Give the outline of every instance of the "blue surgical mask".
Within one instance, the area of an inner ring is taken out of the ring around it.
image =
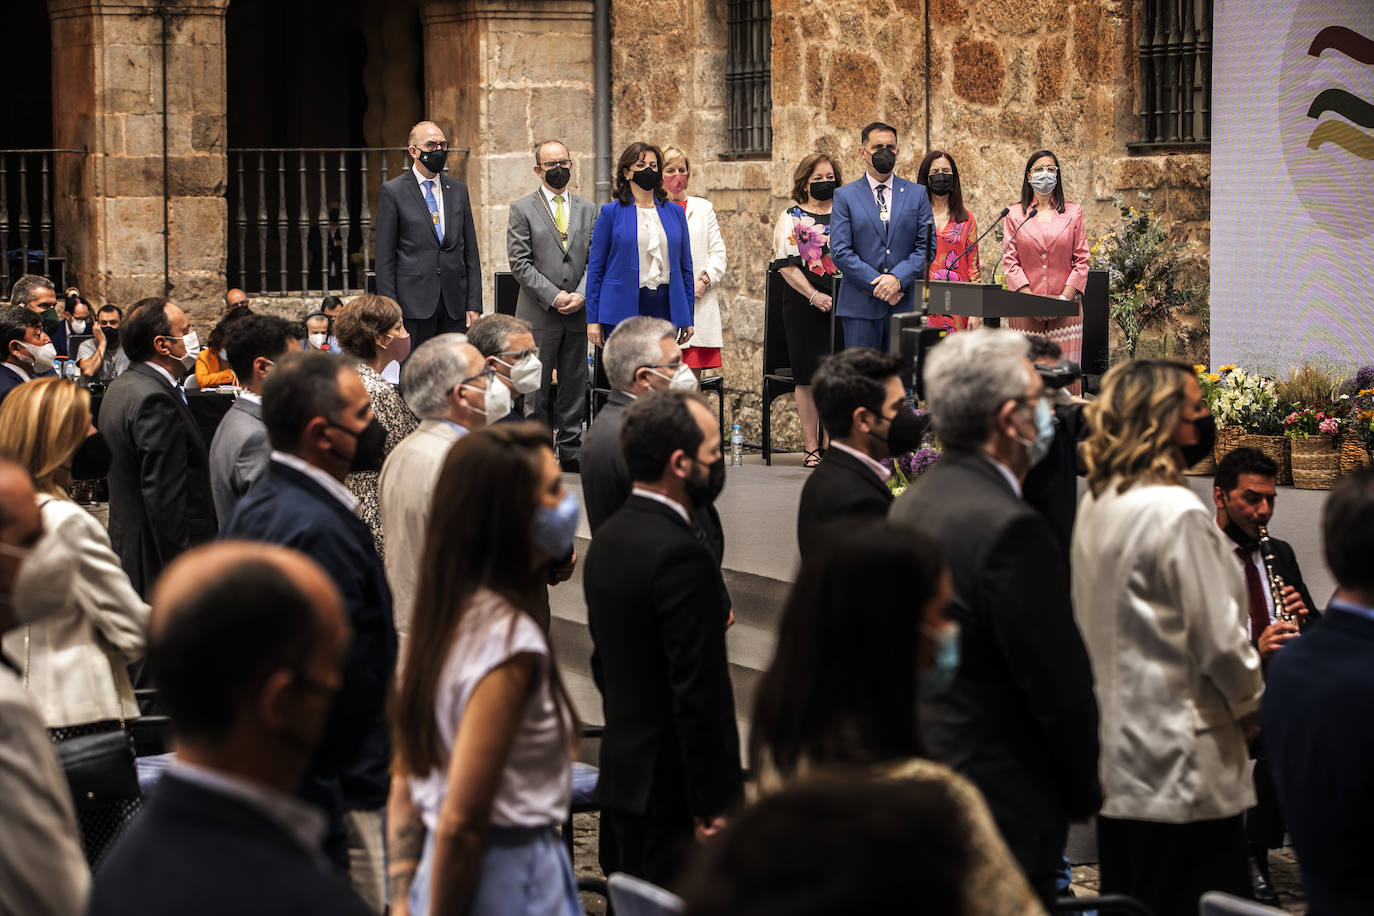
[[[1042,396],[1036,402],[1034,409],[1034,416],[1036,427],[1036,439],[1029,441],[1017,437],[1017,441],[1026,448],[1030,466],[1033,467],[1046,457],[1056,433],[1056,420],[1048,400]]]
[[[921,699],[927,699],[945,692],[952,685],[958,670],[961,656],[960,643],[960,625],[955,622],[949,622],[939,632],[923,627],[923,633],[934,642],[934,659],[933,668],[919,672],[919,690]]]
[[[541,506],[536,509],[532,525],[532,538],[535,546],[556,560],[561,560],[572,554],[574,538],[580,516],[580,506],[575,494],[569,491],[556,508]]]

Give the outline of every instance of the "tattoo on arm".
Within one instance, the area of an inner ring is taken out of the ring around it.
[[[388,881],[391,900],[402,899],[407,896],[422,854],[427,832],[419,813],[412,810],[406,819],[392,827],[389,842],[389,852]]]

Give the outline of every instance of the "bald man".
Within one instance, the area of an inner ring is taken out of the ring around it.
[[[42,916],[76,916],[83,911],[91,878],[80,844],[70,792],[38,710],[31,704],[14,661],[0,654],[0,825],[0,913],[21,913]],[[34,487],[26,469],[0,458],[0,633],[23,623],[16,611],[16,582],[42,536],[42,525]]]
[[[399,302],[414,348],[443,332],[462,332],[482,311],[482,286],[480,260],[469,194],[464,184],[445,174],[449,142],[437,124],[423,120],[412,128],[407,142],[413,167],[381,186],[376,223],[376,252],[375,261],[377,292]]]
[[[248,297],[242,289],[236,288],[230,288],[225,295],[225,312],[227,313],[237,307],[244,305],[249,305]]]
[[[310,765],[340,687],[350,634],[338,591],[324,571],[305,555],[279,546],[229,541],[190,550],[167,568],[154,593],[147,657],[178,738],[177,758],[147,800],[141,814],[104,861],[93,890],[90,916],[150,916],[240,914],[336,913],[362,916],[370,912],[341,876],[323,865],[324,813],[292,794]]]

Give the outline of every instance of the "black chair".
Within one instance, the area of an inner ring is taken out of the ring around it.
[[[513,274],[508,271],[499,271],[493,273],[495,302],[495,312],[511,316],[515,316],[519,292],[519,286]]]
[[[708,392],[714,393],[717,400],[719,427],[724,449],[729,448],[725,430],[724,417],[724,397],[723,376],[705,376],[699,379],[699,389],[704,394]]]
[[[1084,378],[1084,392],[1096,391],[1100,378],[1108,369],[1108,350],[1110,315],[1108,293],[1109,278],[1106,270],[1089,270],[1083,301],[1083,331],[1081,365]]]
[[[769,268],[765,289],[765,314],[763,352],[762,415],[762,452],[765,465],[771,466],[771,404],[777,397],[794,391],[796,387],[783,322],[783,302],[791,289],[776,268]],[[836,308],[832,308],[830,315],[830,352],[834,353],[843,347],[840,332],[840,325],[836,318]],[[836,277],[834,301],[838,307],[840,295],[840,285]]]

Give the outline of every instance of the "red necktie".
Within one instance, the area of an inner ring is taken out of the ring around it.
[[[1238,546],[1235,551],[1243,567],[1248,595],[1248,607],[1250,623],[1250,630],[1252,639],[1258,640],[1263,631],[1269,626],[1269,615],[1264,593],[1264,586],[1247,550]]]

